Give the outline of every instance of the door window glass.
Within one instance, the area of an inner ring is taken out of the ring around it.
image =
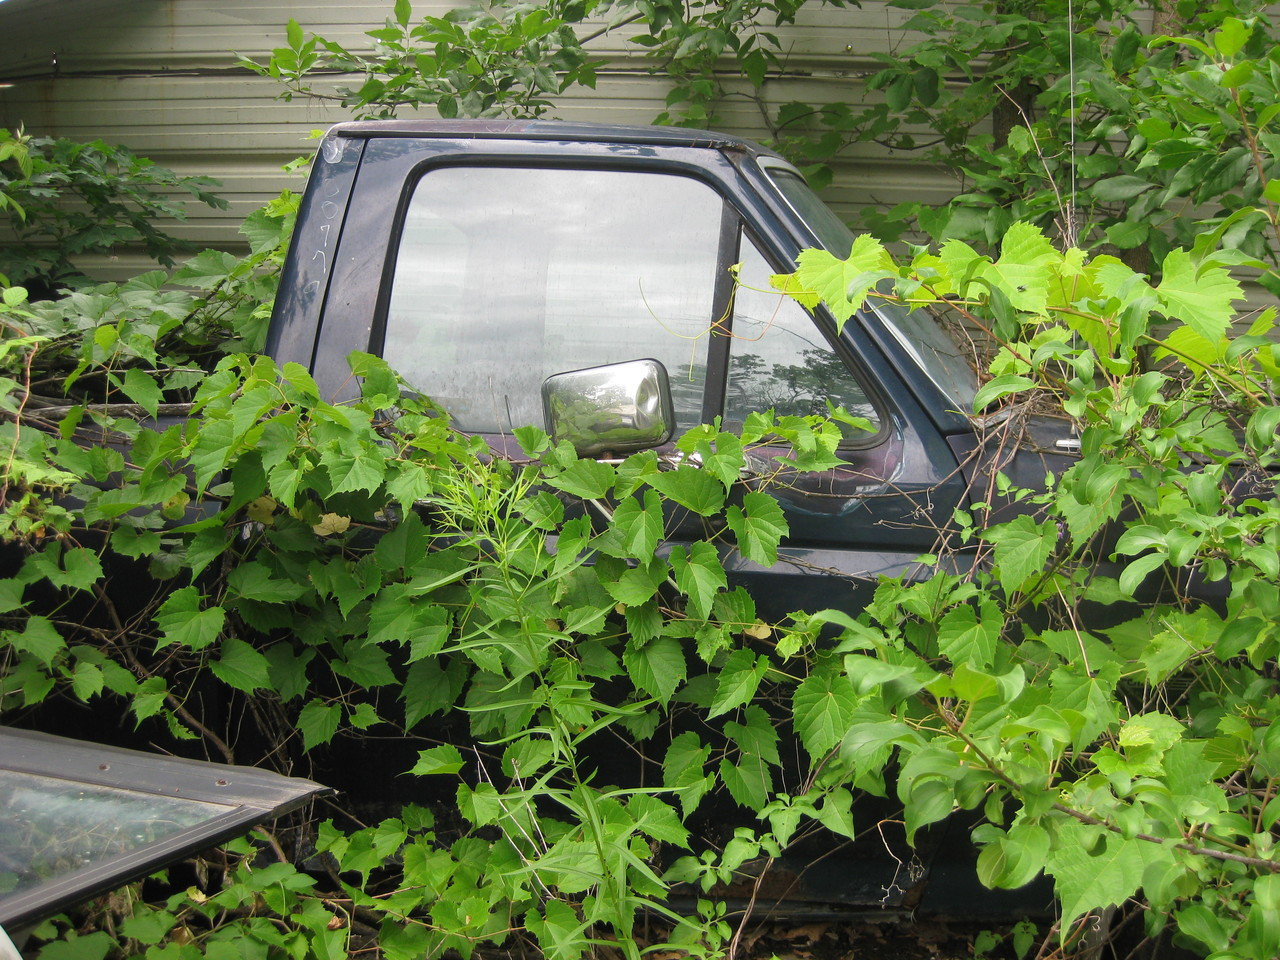
[[[878,430],[880,416],[865,391],[804,309],[795,301],[769,288],[770,267],[759,250],[744,236],[741,253],[741,271],[735,296],[725,414],[726,425],[738,428],[749,413],[773,408],[778,415],[827,415],[827,400],[854,416],[866,418]],[[846,440],[856,442],[868,440],[870,433],[841,424]]]
[[[384,356],[416,387],[442,405],[462,431],[495,433],[542,422],[540,387],[554,373],[650,356],[664,363],[670,376],[680,430],[700,422],[717,265],[722,200],[712,188],[690,178],[633,171],[452,167],[428,172],[419,182],[410,203],[396,261],[385,334]]]

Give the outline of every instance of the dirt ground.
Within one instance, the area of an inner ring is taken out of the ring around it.
[[[971,924],[960,925],[935,922],[900,920],[831,922],[771,926],[751,933],[745,939],[743,956],[755,958],[776,957],[780,960],[972,960],[975,956],[975,943],[985,932],[999,938],[1004,931],[988,931]],[[1005,937],[1005,942],[981,954],[991,960],[1016,957]]]
[[[744,930],[734,952],[735,960],[1017,960],[1012,928],[969,923],[914,920],[887,914],[882,918],[871,917],[854,920],[756,924]],[[686,954],[656,950],[645,955],[649,960],[682,960]],[[1026,955],[1027,960],[1035,957],[1042,935]]]

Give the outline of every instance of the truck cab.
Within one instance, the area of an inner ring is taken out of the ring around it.
[[[974,375],[960,348],[930,316],[889,305],[868,306],[840,327],[823,308],[810,312],[770,287],[770,275],[793,270],[800,250],[816,246],[847,256],[854,237],[783,158],[757,144],[721,134],[676,128],[635,128],[541,121],[413,121],[340,123],[323,139],[300,214],[266,347],[270,355],[306,366],[331,400],[355,395],[346,357],[355,350],[386,357],[411,385],[444,406],[456,426],[506,449],[514,428],[542,422],[541,385],[556,374],[642,358],[658,359],[667,372],[677,432],[718,418],[731,429],[753,411],[773,409],[780,415],[826,413],[828,400],[867,422],[866,428],[846,427],[839,453],[845,465],[772,485],[791,527],[777,566],[766,570],[739,556],[726,558],[731,578],[754,588],[763,613],[858,605],[857,593],[881,574],[898,575],[932,545],[975,477]]]

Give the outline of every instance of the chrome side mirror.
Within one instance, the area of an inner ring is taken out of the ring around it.
[[[580,456],[597,456],[604,453],[623,453],[655,447],[667,442],[674,430],[675,415],[667,371],[662,363],[652,358],[629,361],[555,374],[545,380],[542,389],[545,429],[556,440],[568,440]]]

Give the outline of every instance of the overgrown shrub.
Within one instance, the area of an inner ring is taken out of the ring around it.
[[[140,247],[147,256],[165,266],[173,266],[176,256],[193,253],[194,245],[169,233],[163,221],[186,219],[186,208],[177,195],[185,194],[210,207],[225,209],[228,203],[213,192],[219,181],[203,176],[180,176],[121,146],[111,146],[100,140],[82,144],[65,138],[29,138],[0,129],[0,211],[7,212],[7,234],[0,243],[0,274],[12,283],[25,285],[34,298],[51,296],[64,287],[82,287],[92,282],[76,264],[76,258],[126,247]]]

